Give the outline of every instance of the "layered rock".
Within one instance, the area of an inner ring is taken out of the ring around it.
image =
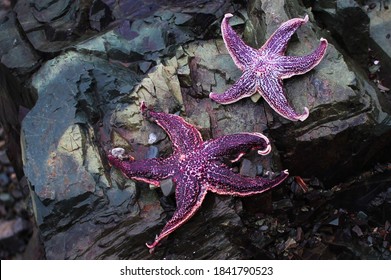
[[[283,197],[292,191],[283,186],[277,193],[280,200],[272,204],[269,196],[244,200],[208,195],[199,213],[174,233],[151,256],[144,244],[152,241],[173,211],[175,204],[172,195],[166,197],[158,190],[148,190],[149,185],[133,182],[108,166],[105,151],[118,146],[131,150],[135,158],[169,155],[171,148],[167,136],[159,127],[143,119],[139,112],[139,104],[143,101],[161,111],[180,114],[199,128],[205,139],[237,132],[265,132],[273,143],[273,153],[265,158],[252,154],[232,167],[250,176],[288,168],[293,176],[320,178],[327,190],[342,178],[357,173],[377,160],[388,156],[390,128],[388,109],[375,87],[333,45],[334,41],[315,25],[311,12],[294,1],[250,1],[246,7],[228,1],[161,1],[158,6],[153,2],[138,10],[139,1],[102,1],[94,1],[89,10],[83,0],[79,7],[72,1],[48,1],[39,5],[27,5],[27,1],[18,1],[15,10],[20,18],[21,26],[34,49],[49,55],[39,70],[27,67],[32,72],[31,87],[39,96],[37,103],[22,123],[25,172],[30,181],[35,214],[45,245],[46,257],[50,259],[79,259],[195,258],[222,259],[253,258],[258,254],[254,248],[262,248],[265,239],[252,236],[242,219],[246,214],[293,208],[291,198]],[[223,92],[241,76],[228,53],[218,31],[223,14],[229,12],[235,14],[231,23],[250,45],[259,48],[281,23],[293,17],[310,16],[310,21],[296,32],[289,45],[288,54],[303,55],[315,49],[322,35],[331,41],[325,59],[311,72],[284,81],[288,99],[298,111],[306,105],[310,110],[310,117],[303,122],[292,122],[281,118],[261,99],[244,99],[230,105],[219,105],[207,98],[210,91]],[[261,225],[254,236],[263,235],[267,229]],[[83,34],[84,22],[89,22],[91,29]],[[76,21],[69,23],[68,17],[77,17]]]

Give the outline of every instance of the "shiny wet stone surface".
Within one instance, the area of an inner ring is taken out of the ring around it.
[[[360,7],[352,1],[338,1],[338,5],[330,7],[329,1],[315,1],[314,7],[298,5],[296,1],[251,0],[246,3],[226,0],[212,1],[117,1],[105,0],[83,1],[40,1],[33,5],[28,0],[20,0],[14,5],[0,0],[0,50],[1,64],[0,119],[3,129],[0,159],[0,258],[90,259],[390,259],[390,150],[391,128],[389,87],[390,57],[380,50],[388,41],[382,21],[390,10],[370,0]],[[168,156],[172,151],[169,139],[159,127],[143,119],[139,112],[140,101],[145,101],[157,110],[179,114],[198,128],[205,140],[236,132],[264,132],[272,141],[272,153],[263,159],[251,153],[237,163],[229,163],[236,172],[249,176],[270,174],[278,170],[289,169],[291,176],[283,186],[265,195],[241,199],[208,194],[199,212],[150,255],[144,243],[152,241],[172,214],[176,205],[170,181],[166,190],[150,190],[148,185],[129,180],[108,165],[104,152],[115,146],[124,148],[137,159]],[[233,13],[238,20],[231,24],[245,42],[259,48],[283,21],[309,14],[310,22],[298,30],[288,45],[287,54],[302,55],[314,49],[320,37],[326,37],[331,43],[324,59],[315,69],[302,76],[289,79],[285,84],[288,99],[294,108],[310,107],[310,116],[305,122],[295,123],[282,119],[261,99],[248,99],[226,106],[216,104],[207,97],[211,91],[224,92],[242,75],[232,61],[221,38],[220,23],[225,13]],[[347,19],[353,15],[363,19],[351,30]],[[10,154],[11,163],[5,153],[6,146]],[[378,29],[370,28],[375,22]]]

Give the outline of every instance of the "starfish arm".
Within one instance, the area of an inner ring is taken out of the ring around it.
[[[300,120],[303,121],[308,117],[309,111],[307,107],[304,107],[304,113],[300,115],[296,113],[292,107],[289,104],[287,100],[283,89],[282,80],[279,79],[265,72],[260,78],[259,89],[258,87],[260,93],[267,103],[279,114],[285,118],[294,121]]]
[[[250,150],[253,149],[258,149],[258,153],[262,155],[268,154],[271,150],[270,142],[268,138],[264,135],[260,133],[238,133],[236,134],[227,135],[211,140],[207,141],[204,145],[203,152],[210,158],[215,158],[225,156],[233,156],[237,157],[232,161],[237,161],[240,157]]]
[[[273,179],[269,179],[260,177],[246,177],[239,174],[235,173],[222,163],[213,162],[209,165],[207,173],[208,186],[208,190],[218,194],[225,195],[241,196],[242,197],[262,193],[275,187],[285,180],[289,175],[287,170],[285,170],[279,175]]]
[[[152,184],[160,187],[160,180],[164,180],[173,175],[175,169],[172,163],[170,158],[165,159],[157,158],[148,159],[140,160],[127,159],[121,158],[109,153],[108,156],[109,163],[113,166],[119,169],[129,178],[135,180]]]
[[[253,60],[257,55],[257,50],[256,50],[245,44],[228,23],[229,19],[234,15],[230,14],[225,14],[224,18],[221,25],[221,30],[223,39],[226,47],[228,51],[238,68],[243,71],[247,66],[251,64]]]
[[[152,253],[154,248],[165,238],[174,231],[190,219],[196,212],[200,207],[204,199],[208,189],[201,187],[201,183],[194,177],[184,176],[176,180],[176,194],[177,208],[172,217],[167,223],[164,227],[159,235],[157,236],[152,244],[146,244]]]
[[[293,34],[294,34],[299,27],[308,21],[308,14],[303,18],[305,19],[299,18],[294,18],[287,21],[282,24],[269,38],[259,51],[264,54],[278,54],[283,55],[287,47],[288,42]]]
[[[257,88],[257,84],[256,73],[251,71],[245,71],[239,79],[239,80],[235,82],[233,86],[226,91],[224,93],[220,94],[213,92],[210,93],[209,96],[211,99],[221,104],[230,104],[235,102],[243,98],[251,96],[255,93]]]
[[[164,129],[169,136],[171,141],[172,141],[174,153],[184,153],[189,150],[197,146],[201,145],[203,141],[200,132],[192,125],[187,122],[179,116],[173,114],[159,113],[152,110],[148,109],[148,115],[155,119],[156,123]],[[144,113],[147,109],[142,108]]]
[[[276,65],[278,65],[278,74],[282,80],[283,79],[291,77],[295,75],[300,75],[305,73],[309,71],[319,64],[325,55],[328,44],[327,40],[321,37],[320,41],[321,41],[317,49],[312,52],[311,54],[303,56],[280,56],[276,61]]]

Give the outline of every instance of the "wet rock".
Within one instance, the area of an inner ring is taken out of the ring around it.
[[[368,220],[368,215],[362,211],[359,211],[357,214],[357,219],[360,224],[367,224]]]
[[[94,0],[91,7],[89,16],[90,24],[92,28],[98,30],[96,31],[100,31],[107,27],[114,19],[112,15],[112,13],[108,5],[102,1],[100,0]]]
[[[282,155],[282,164],[293,174],[299,174],[303,177],[309,177],[316,176],[327,185],[331,185],[342,177],[356,172],[383,155],[391,130],[389,119],[389,104],[383,100],[379,93],[361,72],[360,68],[355,72],[349,69],[347,63],[331,43],[330,43],[325,57],[315,69],[304,75],[286,80],[285,87],[288,99],[297,111],[305,106],[309,107],[310,113],[309,118],[303,122],[289,123],[272,113],[267,113],[271,139],[275,139],[275,145]],[[319,42],[318,38],[325,35],[316,29],[311,29],[311,21],[296,32],[297,39],[290,42],[288,49],[288,54],[303,54],[315,49]],[[258,8],[258,12],[265,14],[265,22],[269,23],[268,28],[274,23],[274,27],[288,18],[287,14],[280,2],[261,1],[262,5]],[[295,16],[301,16],[306,13],[298,8],[293,2],[290,9]],[[269,107],[265,104],[266,112],[270,111]],[[360,160],[357,158],[365,158],[365,162]],[[356,137],[351,137],[353,130]],[[312,154],[316,149],[316,157]],[[278,19],[273,15],[279,15]]]
[[[117,105],[108,100],[125,98],[135,84],[136,80],[130,71],[113,67],[106,61],[89,57],[72,52],[68,52],[46,64],[33,79],[33,84],[41,99],[30,113],[30,117],[24,124],[26,174],[34,188],[33,201],[37,222],[42,234],[47,258],[53,259],[78,258],[120,258],[125,251],[134,246],[141,246],[142,243],[133,242],[135,239],[128,235],[130,243],[120,244],[111,244],[111,240],[124,241],[123,230],[114,230],[118,227],[135,228],[134,235],[149,231],[137,229],[143,224],[147,226],[160,217],[161,209],[155,201],[148,199],[149,194],[140,198],[142,205],[136,204],[134,186],[128,186],[119,180],[113,181],[105,171],[105,155],[93,144],[100,140],[103,145],[109,138],[111,115],[106,115],[101,124],[97,126],[96,117],[101,111],[114,111]],[[139,215],[143,214],[148,208],[149,221],[140,222]],[[110,247],[124,246],[112,253],[107,249],[109,243]],[[34,167],[46,161],[47,167],[39,170]],[[64,240],[68,240],[66,250],[60,249]],[[95,88],[102,94],[98,96],[93,94]],[[54,221],[59,227],[52,227],[49,221]],[[37,128],[44,133],[39,135],[35,133]],[[54,92],[61,92],[61,94],[53,96]],[[47,120],[42,123],[42,117]],[[49,128],[51,133],[45,133]],[[115,76],[110,75],[115,71]]]
[[[183,61],[172,60],[159,63],[158,57],[150,54],[156,52],[165,52],[166,44],[163,37],[162,18],[170,21],[174,19],[168,13],[145,21],[122,22],[117,28],[76,46],[73,51],[68,51],[46,62],[34,76],[32,84],[39,96],[39,101],[23,125],[26,173],[34,189],[33,198],[34,211],[42,234],[47,259],[102,258],[161,258],[165,250],[158,251],[156,255],[150,255],[144,243],[152,241],[166,222],[156,192],[148,190],[144,184],[135,184],[116,171],[109,172],[105,154],[97,147],[97,143],[106,150],[113,147],[123,147],[130,150],[135,159],[145,158],[148,152],[148,137],[153,132],[163,154],[171,152],[170,142],[162,129],[155,124],[144,119],[140,113],[139,106],[142,100],[159,110],[173,113],[183,109],[182,93],[176,70],[183,65]],[[235,258],[240,255],[238,248],[241,242],[230,244],[229,239],[241,224],[239,217],[230,205],[231,198],[208,204],[217,208],[205,215],[208,219],[195,227],[178,233],[179,239],[173,246],[168,243],[161,245],[173,247],[167,255],[194,257],[193,252],[181,246],[183,238],[194,240],[200,257],[218,258],[223,256]],[[138,62],[143,56],[146,61],[155,60],[152,67],[145,67],[146,75],[136,74]],[[145,32],[129,41],[130,32],[125,34],[126,26]],[[45,162],[45,167],[41,170],[35,167]],[[206,237],[205,230],[211,228],[211,234]],[[146,38],[154,43],[150,44],[142,38]],[[146,37],[148,30],[153,32]],[[202,125],[209,126],[205,120]],[[35,134],[38,129],[42,134]]]
[[[161,181],[160,187],[162,191],[164,196],[168,196],[175,193],[175,187],[173,181],[171,179],[168,179]]]
[[[32,49],[28,41],[26,41],[24,35],[20,32],[15,14],[12,10],[8,12],[0,15],[0,53],[1,63],[9,69],[15,71],[19,74],[26,74],[30,72],[39,66],[39,57],[34,49]]]
[[[322,21],[332,33],[333,37],[336,38],[340,45],[359,63],[365,68],[367,64],[369,41],[370,36],[369,29],[370,20],[367,14],[355,0],[339,0],[334,2],[332,1],[315,1],[314,12],[317,15],[318,19]]]
[[[159,155],[159,151],[157,147],[155,146],[150,146],[147,152],[146,158],[157,158]]]
[[[391,9],[387,9],[380,4],[368,11],[368,15],[370,19],[370,47],[375,53],[376,58],[379,62],[379,65],[381,68],[379,72],[379,78],[380,84],[387,88],[391,88],[391,79],[389,78],[391,75],[391,24],[390,15],[391,17]]]
[[[363,233],[361,229],[358,225],[355,225],[352,229],[353,232],[359,237],[363,236]]]
[[[240,174],[244,176],[251,177],[255,177],[257,173],[257,169],[255,164],[253,164],[250,160],[246,159],[243,159],[241,163]]]
[[[293,205],[291,200],[289,199],[284,199],[277,201],[273,202],[273,209],[276,210],[286,210],[292,207]]]
[[[170,217],[175,205],[174,201],[169,212],[159,200],[160,191],[150,191],[146,184],[134,182],[108,166],[104,150],[122,146],[137,159],[156,156],[156,149],[164,157],[172,152],[171,143],[162,129],[142,117],[138,108],[142,100],[159,111],[178,113],[199,128],[205,140],[227,134],[241,132],[265,132],[273,144],[273,153],[264,157],[251,157],[252,166],[241,170],[252,174],[288,168],[291,174],[308,178],[316,177],[328,188],[340,178],[350,175],[380,156],[387,157],[389,142],[389,114],[374,88],[353,68],[349,68],[343,56],[331,44],[326,57],[314,70],[305,75],[287,80],[285,85],[289,100],[298,111],[305,106],[310,107],[310,116],[304,123],[295,123],[279,118],[261,98],[255,103],[248,98],[227,106],[217,104],[208,98],[209,91],[224,92],[242,75],[228,54],[218,31],[223,13],[232,12],[238,16],[233,23],[235,29],[254,47],[259,47],[280,24],[291,17],[309,15],[311,20],[294,35],[289,45],[288,54],[304,55],[315,49],[322,34],[314,23],[311,13],[294,1],[249,1],[248,15],[245,7],[226,1],[157,1],[148,2],[136,0],[122,1],[90,1],[88,8],[85,1],[47,1],[31,6],[25,1],[18,1],[15,7],[23,30],[35,49],[51,54],[33,76],[30,87],[39,94],[39,101],[22,124],[25,171],[31,183],[34,213],[44,241],[46,257],[50,259],[234,259],[259,257],[253,248],[239,214],[271,211],[272,207],[282,215],[296,206],[294,198],[285,196],[286,191],[283,187],[253,200],[258,206],[251,206],[250,201],[209,194],[199,212],[161,244],[154,255],[149,254],[144,243],[152,241]],[[312,236],[315,249],[299,256],[325,256],[325,249],[316,236]],[[285,236],[281,241],[281,255],[295,249],[297,240]],[[324,201],[320,192],[309,192],[305,199],[317,207]],[[289,232],[288,228],[271,224],[269,228],[279,235]],[[311,206],[301,205],[296,209],[305,209],[308,217],[314,216]],[[91,28],[102,32],[91,31],[81,22],[91,22]],[[149,143],[151,133],[156,136],[156,142]],[[270,239],[263,236],[261,240],[266,244]],[[85,30],[83,42],[77,42]]]
[[[179,258],[192,259],[242,259],[246,254],[242,247],[246,239],[239,233],[243,225],[238,215],[235,210],[235,208],[241,208],[240,201],[233,209],[231,199],[232,198],[215,196],[208,194],[205,199],[200,211],[187,223],[182,226],[180,230],[174,232],[168,239],[170,245],[166,247],[168,251],[167,255],[167,259],[175,259]],[[186,240],[186,246],[180,245],[181,240]]]
[[[88,3],[84,1],[79,2],[69,1],[41,1],[31,4],[29,0],[16,1],[14,9],[18,16],[18,20],[28,39],[35,49],[44,52],[55,52],[60,50],[65,47],[69,46],[71,42],[80,37],[80,32],[84,29],[83,25],[88,13]]]

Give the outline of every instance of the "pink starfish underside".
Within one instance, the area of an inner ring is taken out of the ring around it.
[[[299,120],[303,121],[308,117],[309,113],[308,108],[304,107],[304,113],[298,115],[290,105],[285,95],[282,80],[289,78],[295,75],[300,75],[309,71],[319,64],[325,55],[328,44],[327,40],[323,38],[320,39],[320,45],[310,54],[303,56],[286,56],[284,55],[288,42],[291,37],[300,26],[308,21],[308,15],[304,19],[296,18],[286,21],[276,30],[262,47],[258,50],[252,48],[244,43],[228,23],[229,18],[233,16],[232,14],[226,14],[221,24],[222,36],[229,53],[237,66],[244,72],[237,82],[224,93],[220,94],[213,92],[209,94],[210,98],[219,103],[224,104],[228,104],[233,103],[243,98],[248,97],[258,92],[275,111],[283,117],[293,121]]]
[[[176,198],[177,208],[173,216],[168,222],[152,244],[147,244],[151,252],[163,239],[191,218],[201,205],[208,190],[223,195],[246,196],[262,193],[275,187],[287,178],[288,174],[286,170],[279,175],[272,179],[257,177],[246,177],[234,172],[221,161],[225,158],[237,159],[250,150],[256,149],[261,156],[269,153],[271,149],[270,143],[267,137],[260,133],[240,133],[228,135],[206,141],[203,140],[198,130],[178,116],[170,114],[154,112],[142,105],[142,110],[145,116],[152,118],[160,126],[165,130],[173,144],[173,154],[167,158],[158,158],[139,160],[135,160],[131,157],[127,156],[122,148],[115,148],[107,155],[111,165],[121,170],[128,178],[153,184],[159,186],[159,181],[170,178],[176,183]]]

